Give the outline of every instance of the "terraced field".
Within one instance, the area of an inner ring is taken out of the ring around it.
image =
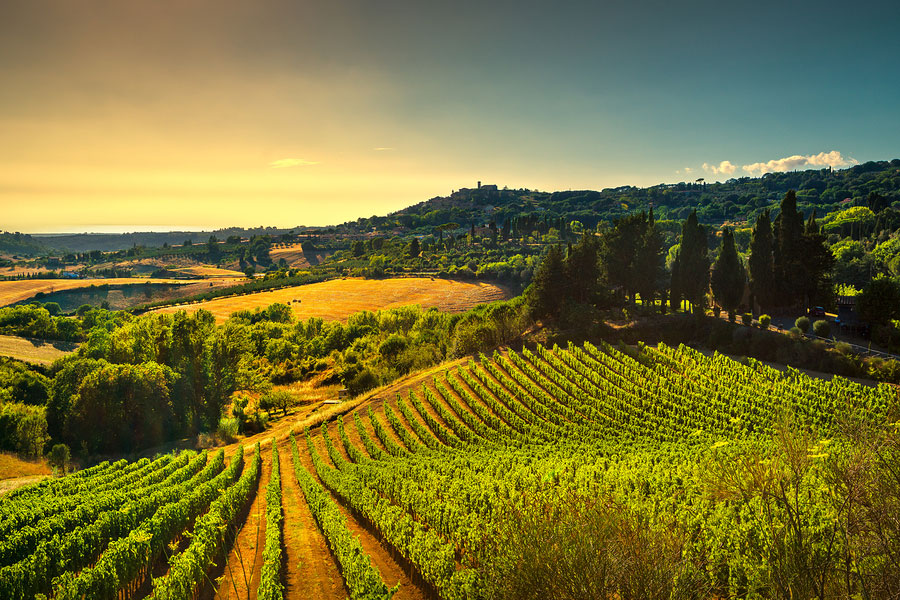
[[[512,551],[523,582],[530,570],[583,559],[569,555],[547,557],[556,544],[583,538],[592,521],[578,512],[578,538],[552,538],[543,545],[497,547],[497,540],[508,540],[510,522],[521,518],[553,537],[569,506],[614,506],[600,535],[618,535],[610,555],[595,549],[585,561],[610,560],[606,577],[580,577],[591,598],[743,597],[840,597],[891,573],[889,551],[840,529],[845,509],[830,473],[852,451],[841,433],[849,426],[865,427],[873,439],[890,430],[889,416],[898,414],[898,390],[891,386],[862,386],[842,379],[818,380],[789,369],[785,374],[753,361],[743,364],[683,347],[629,348],[587,345],[503,353],[442,368],[349,405],[347,413],[310,428],[311,418],[263,443],[228,454],[186,452],[138,462],[106,464],[14,492],[0,502],[0,598],[30,598],[40,592],[60,598],[181,598],[215,595],[220,598],[487,598],[517,585],[516,577],[497,577],[496,559]],[[782,539],[794,543],[797,530],[816,562],[813,582],[792,562],[781,562]],[[637,547],[656,570],[635,582],[635,564],[620,557]],[[790,489],[787,506],[770,500],[778,489]],[[811,594],[806,584],[828,587],[828,595]],[[543,559],[527,564],[529,546]],[[786,581],[775,577],[789,569],[796,576]],[[734,464],[746,468],[731,481]],[[884,444],[889,463],[898,455]]]

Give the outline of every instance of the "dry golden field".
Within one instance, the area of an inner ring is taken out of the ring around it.
[[[164,284],[178,284],[186,286],[196,287],[185,291],[189,294],[194,293],[198,294],[207,291],[211,287],[220,287],[224,285],[235,285],[234,278],[227,278],[192,280],[176,279],[136,278],[99,278],[97,279],[40,279],[0,281],[0,306],[6,306],[33,297],[39,292],[49,293],[86,287],[93,285],[134,285],[147,283]]]
[[[274,263],[278,263],[283,258],[290,268],[306,268],[318,264],[333,252],[326,250],[316,250],[308,252],[304,251],[300,243],[275,246],[269,250],[269,256]]]
[[[275,303],[290,304],[297,319],[320,317],[327,320],[346,320],[351,314],[364,310],[377,310],[417,304],[425,308],[432,307],[451,312],[460,312],[471,308],[478,304],[507,298],[511,296],[509,290],[498,285],[478,282],[461,282],[442,279],[420,278],[403,278],[374,280],[348,278],[233,297],[215,299],[205,302],[183,306],[173,306],[162,308],[157,311],[171,313],[180,310],[194,311],[200,308],[210,310],[219,322],[226,320],[234,311],[249,309],[263,308]]]
[[[0,356],[6,356],[29,363],[50,364],[59,358],[77,350],[78,344],[65,342],[38,340],[20,337],[0,335]]]
[[[173,269],[174,271],[195,277],[199,277],[238,278],[245,278],[245,274],[239,271],[209,266],[201,265],[199,266],[186,267]]]

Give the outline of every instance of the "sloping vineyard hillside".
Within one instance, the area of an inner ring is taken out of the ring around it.
[[[891,385],[865,386],[837,377],[828,381],[776,370],[749,359],[745,364],[685,347],[620,347],[586,344],[485,355],[366,403],[343,417],[272,442],[271,448],[236,452],[228,462],[222,452],[189,452],[133,463],[109,463],[13,492],[0,502],[0,598],[188,598],[226,583],[239,597],[271,599],[303,592],[326,598],[650,598],[891,597],[898,592],[898,483],[896,479],[898,390]],[[311,564],[319,565],[316,580],[305,570]],[[343,587],[326,584],[333,575]]]

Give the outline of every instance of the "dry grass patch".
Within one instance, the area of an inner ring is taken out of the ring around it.
[[[79,344],[65,342],[37,340],[28,338],[0,335],[0,356],[6,356],[29,363],[42,364],[50,364],[59,358],[76,351]]]
[[[49,466],[42,460],[37,462],[33,461],[22,460],[14,454],[4,452],[0,452],[0,480],[25,477],[50,475],[52,472]]]

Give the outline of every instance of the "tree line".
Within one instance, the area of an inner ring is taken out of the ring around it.
[[[741,306],[767,311],[806,308],[822,301],[832,292],[830,273],[834,260],[816,219],[815,210],[806,221],[797,207],[796,193],[792,189],[784,195],[777,218],[772,222],[769,210],[761,212],[754,225],[746,262],[738,253],[733,229],[724,226],[716,237],[699,220],[695,210],[682,222],[680,239],[669,251],[671,262],[667,269],[661,232],[652,209],[617,219],[597,233],[586,231],[576,245],[569,244],[565,251],[558,245],[550,248],[540,265],[527,294],[533,315],[538,318],[559,318],[565,310],[578,310],[578,306],[611,304],[640,301],[646,307],[662,306],[679,311],[685,303],[691,312],[704,311],[709,300],[714,306],[733,313]],[[715,260],[711,260],[711,249],[715,249]]]

